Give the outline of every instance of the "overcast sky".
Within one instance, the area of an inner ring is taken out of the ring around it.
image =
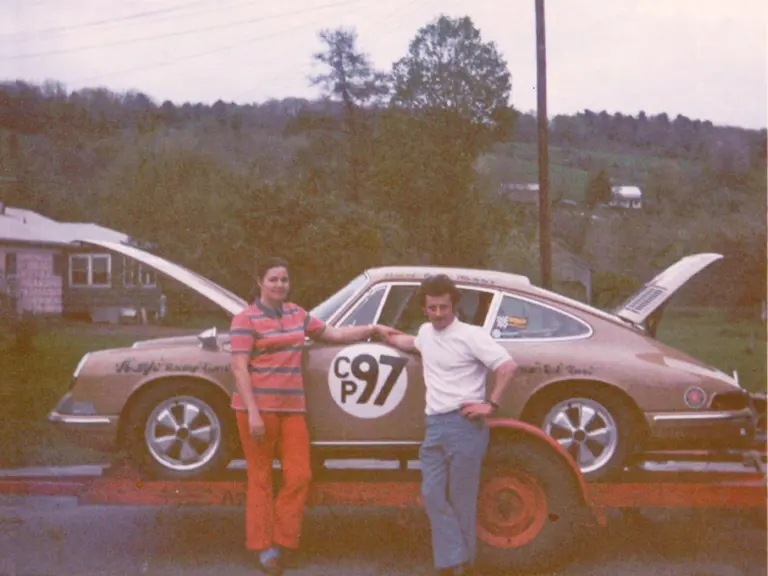
[[[442,13],[452,16],[470,15],[484,38],[495,42],[508,63],[512,78],[512,105],[523,111],[536,110],[535,12],[533,0],[313,0],[21,0],[0,0],[0,79],[40,82],[50,79],[60,81],[70,90],[88,86],[105,86],[115,91],[140,90],[160,103],[167,98],[177,103],[225,101],[262,102],[271,97],[315,97],[306,79],[314,70],[310,55],[319,49],[317,30],[341,26],[357,28],[361,48],[368,53],[378,67],[387,69],[402,55],[418,29]],[[656,114],[683,115],[722,124],[759,128],[766,127],[767,83],[766,0],[547,0],[546,5],[549,116],[584,110]]]

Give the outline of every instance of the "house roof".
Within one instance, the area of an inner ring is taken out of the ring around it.
[[[642,192],[640,188],[636,186],[613,186],[612,189],[612,194],[619,197],[637,199],[642,198]]]
[[[103,240],[126,243],[132,239],[127,235],[94,223],[80,223],[58,222],[33,211],[11,207],[4,207],[0,212],[0,242],[6,241],[40,244],[51,244],[66,245],[78,241],[88,239]]]

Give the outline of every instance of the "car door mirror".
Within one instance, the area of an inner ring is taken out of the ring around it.
[[[198,339],[202,348],[205,350],[213,351],[217,351],[219,347],[218,344],[218,338],[217,329],[218,328],[214,327],[210,329],[203,332],[198,335]]]

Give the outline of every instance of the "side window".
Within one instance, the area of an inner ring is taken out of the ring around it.
[[[459,310],[459,317],[463,322],[479,326],[484,326],[494,294],[492,292],[488,292],[464,288],[460,290],[462,295]]]
[[[386,290],[386,286],[380,286],[367,293],[353,311],[347,317],[341,325],[344,326],[351,326],[366,325],[375,322],[376,316],[383,297]]]
[[[392,285],[378,322],[382,324],[396,328],[407,334],[416,335],[420,326],[426,321],[424,313],[418,298],[418,286],[408,285]]]
[[[419,286],[411,285],[393,285],[390,290],[378,322],[385,325],[392,326],[406,333],[415,335],[422,324],[427,321],[419,296]],[[467,288],[460,288],[462,295],[458,315],[459,319],[466,323],[481,326],[485,323],[493,297],[493,293]]]
[[[532,339],[577,337],[587,335],[590,331],[590,327],[586,324],[556,310],[530,301],[504,295],[496,316],[492,330],[493,338],[508,339]]]

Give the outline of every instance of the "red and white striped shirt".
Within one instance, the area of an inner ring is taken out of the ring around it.
[[[249,355],[249,368],[252,390],[259,410],[265,412],[276,412],[299,413],[306,412],[305,394],[302,370],[302,352],[305,346],[305,337],[318,337],[325,328],[325,323],[310,316],[308,312],[293,303],[285,303],[277,310],[264,305],[258,300],[233,317],[230,331],[232,355]],[[246,410],[245,404],[236,390],[232,399],[232,408],[242,411]]]

